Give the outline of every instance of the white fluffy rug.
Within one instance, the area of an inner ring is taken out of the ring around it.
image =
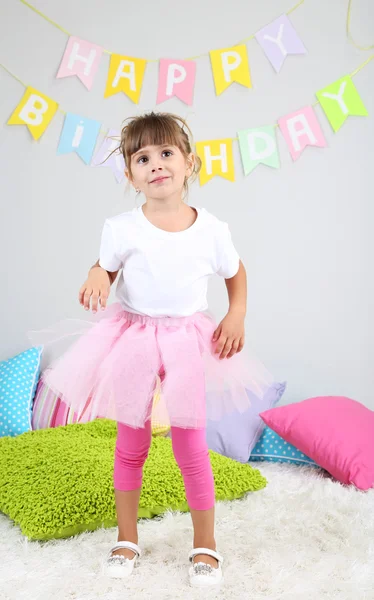
[[[250,493],[244,500],[217,504],[217,525],[216,534],[218,549],[225,557],[224,571],[225,582],[219,592],[191,589],[187,581],[187,557],[192,541],[192,529],[189,514],[168,514],[162,519],[144,520],[139,523],[140,541],[144,555],[129,581],[110,580],[100,575],[101,562],[116,539],[116,529],[101,530],[66,540],[41,544],[27,541],[4,515],[0,515],[0,600],[124,600],[128,598],[139,600],[186,600],[218,598],[224,600],[374,600],[374,489],[366,493],[341,485],[322,472],[310,468],[275,464],[261,464],[259,468],[268,480],[268,487],[259,492]]]

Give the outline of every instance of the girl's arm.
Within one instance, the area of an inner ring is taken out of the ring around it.
[[[213,341],[218,343],[214,352],[220,354],[220,359],[232,357],[236,353],[241,351],[244,345],[245,337],[244,321],[246,313],[247,295],[247,283],[246,272],[243,264],[240,260],[237,274],[233,277],[225,280],[229,298],[229,309],[227,314],[218,326],[213,337]]]
[[[120,271],[111,272],[107,271],[106,272],[104,268],[103,270],[99,263],[99,258],[96,263],[92,266],[89,272],[89,274],[92,270],[93,269],[97,268],[101,269],[107,273],[109,277],[111,286],[113,284],[119,272]]]
[[[229,313],[241,314],[245,319],[247,302],[247,283],[246,272],[243,264],[240,260],[237,274],[233,277],[225,280],[229,298]]]
[[[99,259],[91,268],[89,271],[88,278],[79,290],[79,302],[86,310],[90,310],[90,302],[92,298],[91,308],[94,313],[96,313],[98,309],[99,300],[102,310],[106,309],[106,304],[110,293],[110,287],[117,277],[118,271],[114,272],[109,272],[99,266]]]

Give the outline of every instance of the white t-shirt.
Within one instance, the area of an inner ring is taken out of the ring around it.
[[[208,280],[214,273],[227,279],[232,278],[239,270],[239,256],[232,242],[228,225],[218,219],[203,208],[196,208],[197,218],[189,228],[180,232],[168,232],[155,226],[145,217],[141,206],[105,221],[102,235],[100,253],[100,266],[110,272],[122,269],[116,291],[116,295],[123,309],[130,312],[156,317],[165,316],[189,316],[197,312],[204,311],[208,308],[207,297]]]

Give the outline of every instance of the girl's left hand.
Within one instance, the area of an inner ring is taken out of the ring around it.
[[[229,311],[225,317],[220,323],[214,333],[213,338],[213,342],[217,342],[215,353],[220,354],[219,358],[222,359],[226,357],[229,358],[241,351],[244,345],[245,337],[244,320],[244,316],[241,314]]]

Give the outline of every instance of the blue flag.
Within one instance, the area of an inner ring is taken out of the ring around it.
[[[67,113],[65,117],[65,121],[57,151],[57,155],[68,153],[74,151],[79,155],[86,164],[89,164],[91,160],[101,125],[100,122],[71,113]]]

